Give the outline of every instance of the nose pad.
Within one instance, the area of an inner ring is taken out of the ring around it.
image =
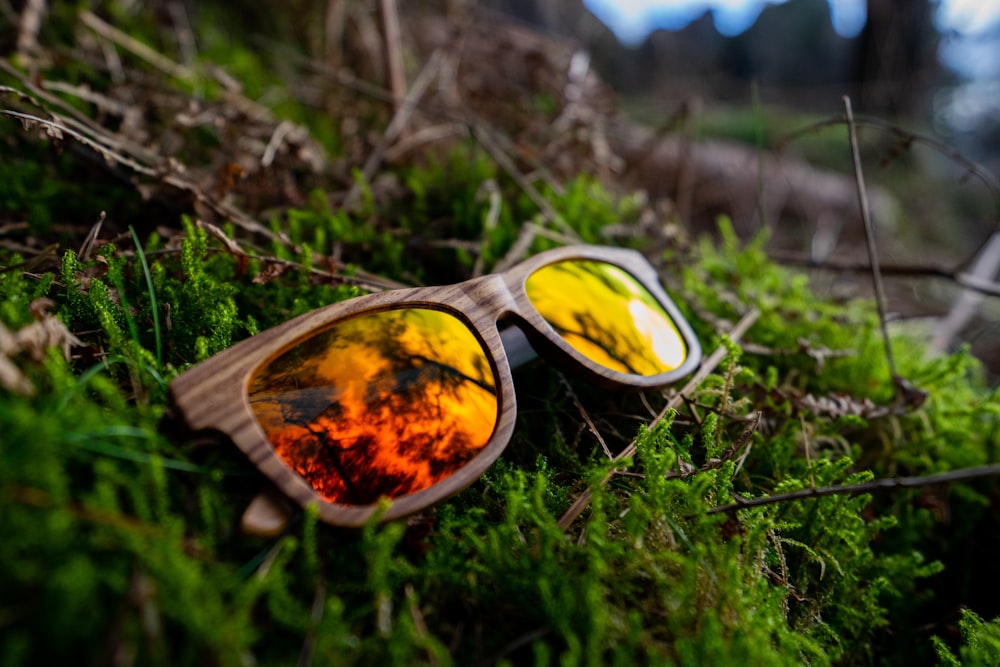
[[[531,361],[539,356],[521,329],[510,322],[522,315],[510,287],[500,274],[492,274],[471,281],[463,286],[467,296],[479,306],[490,312],[496,318],[500,336],[510,368],[514,369]]]
[[[537,353],[521,329],[514,325],[508,325],[499,332],[505,350],[509,365],[512,370],[537,358]]]

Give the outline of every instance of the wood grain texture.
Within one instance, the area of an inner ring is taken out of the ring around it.
[[[296,344],[348,318],[362,313],[412,306],[443,310],[462,320],[477,337],[493,366],[499,409],[494,432],[479,454],[455,474],[426,489],[392,500],[379,517],[386,521],[416,512],[451,496],[475,481],[502,453],[514,428],[516,409],[511,373],[498,328],[502,324],[520,327],[542,357],[582,379],[615,389],[636,390],[665,386],[695,369],[701,361],[701,349],[688,324],[660,285],[654,268],[637,251],[593,246],[568,246],[539,254],[501,274],[488,275],[451,286],[402,289],[359,297],[312,311],[241,342],[186,371],[169,384],[172,400],[192,431],[215,430],[225,435],[291,500],[303,507],[316,502],[321,520],[337,526],[361,526],[380,510],[380,505],[350,506],[327,502],[300,476],[279,459],[253,415],[246,387],[258,369]],[[574,350],[534,309],[525,291],[525,279],[541,267],[568,259],[603,261],[625,270],[653,295],[673,321],[688,350],[684,363],[669,372],[646,376],[611,371]]]

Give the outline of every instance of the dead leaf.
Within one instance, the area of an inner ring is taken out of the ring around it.
[[[287,273],[291,269],[290,265],[286,264],[270,263],[250,281],[255,284],[267,284]]]
[[[12,361],[2,354],[0,354],[0,383],[4,388],[12,393],[27,396],[33,396],[35,392],[33,384],[27,379],[16,365]]]
[[[47,312],[54,304],[50,299],[36,299],[30,306],[31,312],[36,321],[13,332],[0,323],[0,382],[7,390],[21,395],[30,396],[34,394],[34,387],[15,362],[15,358],[22,355],[35,362],[41,362],[44,358],[46,350],[52,347],[60,348],[65,358],[69,359],[70,347],[84,345],[81,341],[69,331],[59,319]]]
[[[235,256],[241,256],[246,254],[235,241],[227,236],[222,229],[215,225],[200,219],[196,221],[196,226],[206,231],[211,236],[221,242],[229,253]]]

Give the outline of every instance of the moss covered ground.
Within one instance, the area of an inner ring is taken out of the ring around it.
[[[0,229],[0,664],[233,665],[356,664],[996,665],[1000,658],[1000,605],[994,597],[1000,548],[1000,485],[995,477],[871,493],[844,493],[713,512],[719,506],[801,490],[953,472],[1000,461],[1000,401],[979,362],[965,351],[929,359],[920,339],[894,328],[895,379],[891,373],[874,303],[819,297],[804,274],[769,261],[762,237],[741,241],[724,218],[715,237],[691,238],[680,221],[660,218],[653,203],[586,170],[560,178],[532,170],[543,147],[486,139],[501,132],[465,120],[447,143],[390,158],[367,174],[364,162],[382,143],[393,109],[386,100],[287,58],[286,48],[219,35],[211,12],[191,20],[202,51],[186,62],[177,43],[156,29],[167,19],[129,5],[76,3],[51,10],[31,52],[17,51],[15,25],[0,31]],[[635,246],[652,259],[707,351],[727,350],[716,370],[658,422],[672,389],[628,396],[589,387],[540,362],[516,371],[519,422],[501,461],[462,493],[415,518],[348,531],[326,526],[307,508],[275,539],[241,535],[240,515],[267,482],[232,444],[184,430],[169,410],[167,384],[177,373],[246,337],[314,308],[388,286],[451,283],[568,241]],[[170,71],[103,26],[116,26],[178,67]],[[738,343],[726,337],[734,323],[754,307],[760,316]],[[558,519],[588,489],[590,507],[564,530]],[[423,127],[455,122],[453,111],[428,103]],[[525,125],[551,123],[560,110],[536,105]],[[612,466],[601,443],[615,453],[634,443],[637,455]]]

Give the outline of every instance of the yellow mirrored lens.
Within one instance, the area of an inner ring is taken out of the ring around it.
[[[455,473],[477,455],[491,437],[499,413],[494,371],[482,346],[467,325],[449,313],[423,308],[407,308],[366,313],[340,322],[293,347],[260,369],[253,377],[248,390],[251,407],[278,456],[302,476],[326,501],[351,505],[370,505],[383,497],[396,498],[425,489]]]
[[[529,276],[525,285],[527,296],[539,313],[571,347],[589,359],[611,370],[629,374],[648,376],[670,371],[683,363],[687,355],[687,348],[673,321],[653,295],[634,277],[620,268],[606,262],[587,260],[566,260],[542,267]]]

